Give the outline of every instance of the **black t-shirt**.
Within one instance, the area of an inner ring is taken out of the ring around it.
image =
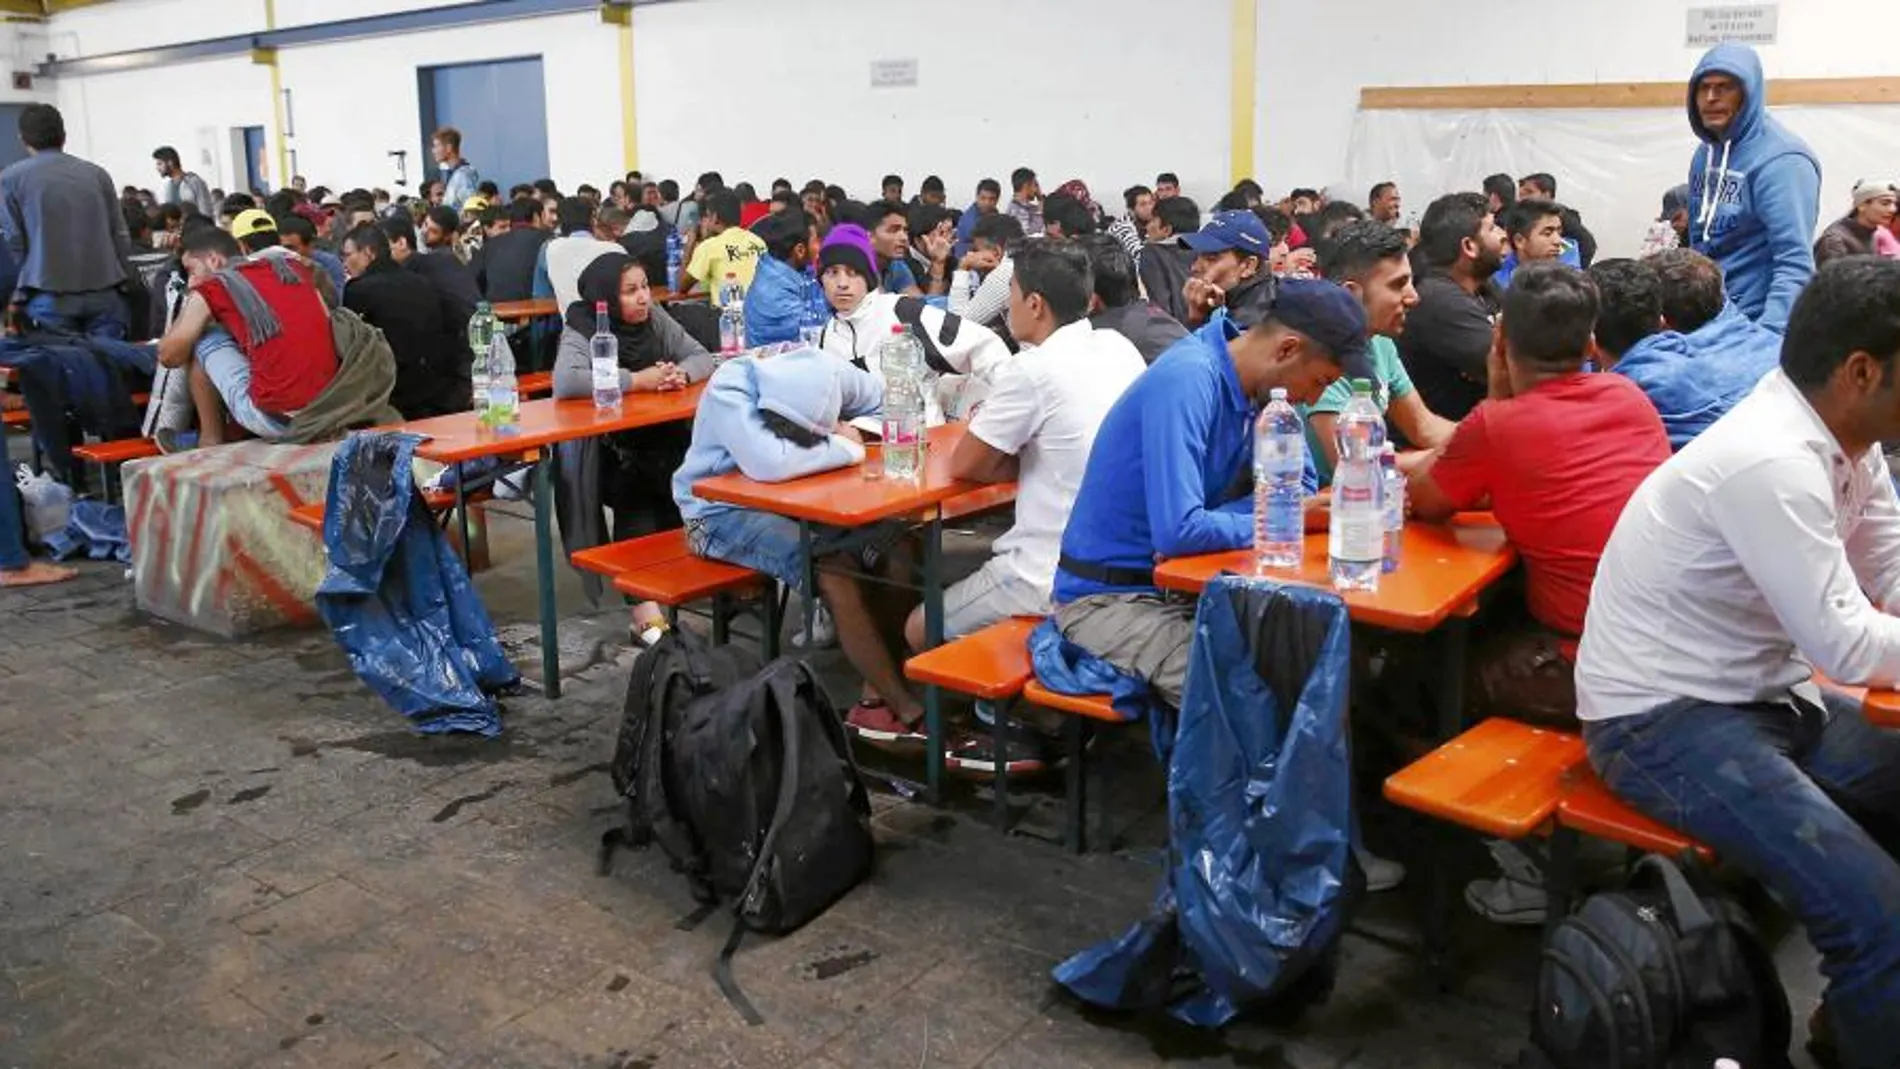
[[[1468,293],[1445,273],[1435,272],[1421,277],[1416,285],[1420,301],[1407,317],[1405,327],[1398,341],[1401,359],[1428,409],[1448,420],[1459,421],[1488,394],[1487,362],[1498,305],[1488,281],[1476,294]]]

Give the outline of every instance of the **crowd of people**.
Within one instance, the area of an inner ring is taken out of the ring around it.
[[[953,639],[1014,615],[1050,615],[1066,641],[1171,705],[1182,700],[1194,606],[1158,589],[1157,560],[1251,546],[1252,422],[1268,395],[1283,390],[1307,421],[1309,529],[1325,529],[1336,423],[1356,378],[1366,380],[1400,450],[1412,514],[1428,522],[1487,507],[1524,563],[1520,582],[1481,618],[1469,662],[1470,716],[1505,715],[1580,732],[1610,790],[1763,882],[1807,927],[1832,986],[1813,1027],[1820,1050],[1850,1066],[1891,1065],[1889,1030],[1900,1022],[1899,740],[1815,688],[1815,673],[1846,684],[1900,684],[1900,510],[1880,444],[1900,441],[1900,248],[1893,181],[1860,181],[1845,214],[1820,230],[1820,161],[1767,111],[1760,60],[1745,46],[1717,46],[1691,74],[1689,182],[1667,192],[1643,256],[1607,258],[1552,174],[1499,175],[1429,198],[1414,222],[1395,183],[1378,182],[1360,204],[1305,188],[1275,200],[1244,180],[1204,213],[1169,172],[1125,190],[1115,211],[1075,179],[1045,194],[1033,168],[982,181],[960,211],[934,175],[911,198],[895,174],[866,202],[823,180],[756,187],[708,171],[689,188],[638,174],[564,195],[548,180],[501,190],[481,178],[450,128],[431,141],[442,174],[413,199],[362,189],[220,194],[159,147],[160,193],[116,188],[101,169],[64,153],[58,112],[35,104],[20,119],[31,157],[0,175],[14,317],[42,327],[133,337],[142,314],[162,365],[148,428],[170,450],[223,441],[228,420],[257,438],[280,438],[332,394],[354,360],[333,328],[337,308],[380,330],[394,374],[390,402],[407,419],[467,409],[470,363],[462,334],[477,302],[551,297],[560,323],[515,332],[522,359],[552,366],[557,398],[590,395],[589,338],[605,305],[628,391],[708,385],[693,426],[606,437],[575,495],[613,514],[613,539],[683,526],[694,553],[750,566],[823,602],[808,643],[834,637],[864,684],[847,726],[873,746],[921,744],[924,714],[900,667],[925,642],[921,608],[887,582],[912,564],[904,525],[816,532],[816,591],[792,520],[697,497],[695,482],[730,470],[777,481],[858,463],[883,391],[878,344],[903,329],[921,342],[934,382],[927,419],[968,421],[949,466],[961,479],[1018,484],[1014,522],[978,570],[946,591],[944,630]],[[1546,905],[1537,861],[1498,843],[1501,876],[1466,889],[1471,908],[1502,923],[1540,923]],[[995,752],[987,730],[952,740],[953,768],[1024,770],[1041,762],[1033,723]],[[718,361],[717,307],[739,299],[749,346],[809,341],[775,355]],[[26,561],[12,516],[0,513],[0,583],[48,582],[58,571]],[[1401,868],[1361,852],[1372,887],[1397,884]],[[647,611],[634,628],[649,640],[665,622]],[[825,306],[815,339],[806,333],[815,293]],[[671,235],[681,246],[679,277],[667,277]]]

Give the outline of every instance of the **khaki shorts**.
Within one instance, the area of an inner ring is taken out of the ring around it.
[[[1185,599],[1174,599],[1158,593],[1091,595],[1058,607],[1053,615],[1062,636],[1120,670],[1145,680],[1167,704],[1178,710],[1184,690],[1194,629],[1195,603]]]
[[[960,638],[1013,616],[1047,616],[1051,609],[1048,591],[1039,589],[1024,579],[1002,557],[990,557],[978,571],[944,590],[944,632],[946,640]]]

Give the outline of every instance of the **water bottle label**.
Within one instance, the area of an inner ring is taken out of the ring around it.
[[[1329,556],[1337,560],[1360,562],[1374,562],[1383,559],[1384,537],[1382,518],[1378,513],[1354,515],[1342,515],[1336,510],[1330,520],[1329,539]]]

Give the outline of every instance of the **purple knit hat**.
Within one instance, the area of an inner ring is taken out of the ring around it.
[[[819,258],[820,270],[835,265],[842,265],[858,272],[865,278],[870,288],[876,288],[880,276],[876,268],[877,261],[870,236],[863,227],[853,224],[841,224],[833,227],[821,244]]]

